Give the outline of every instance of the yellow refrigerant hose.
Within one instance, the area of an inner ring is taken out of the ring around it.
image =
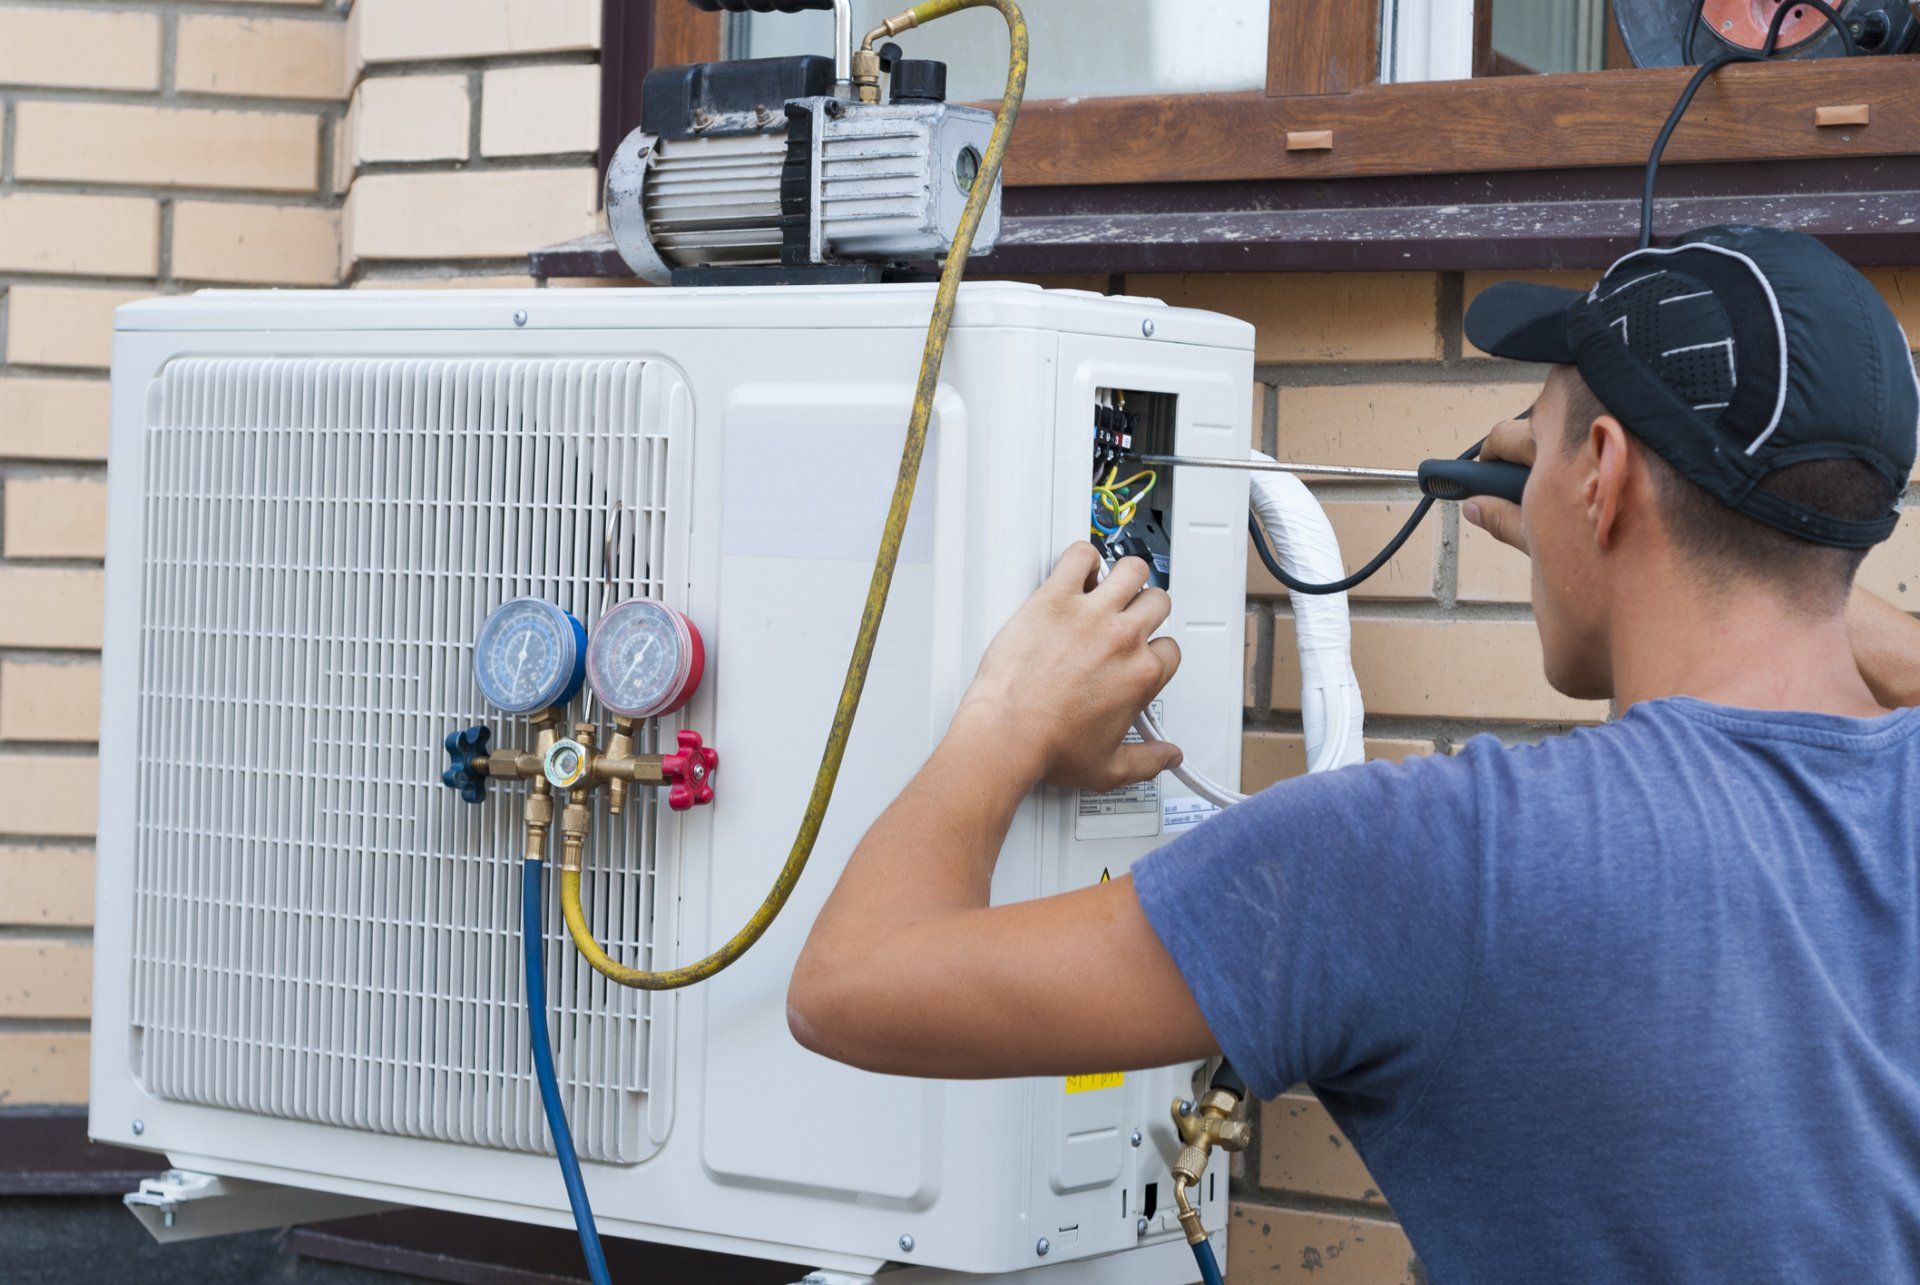
[[[1006,95],[940,277],[895,488],[843,686],[804,816],[789,855],[762,904],[736,934],[713,953],[692,964],[657,972],[630,968],[610,958],[594,938],[582,908],[579,870],[562,869],[561,898],[566,922],[577,949],[595,970],[621,985],[647,990],[675,990],[706,980],[734,963],[763,936],[790,898],[810,858],[834,790],[861,698],[896,566],[920,467],[958,293],[977,230],[996,186],[1024,93],[1029,61],[1028,31],[1021,10],[1014,0],[929,0],[886,22],[866,43],[974,7],[993,7],[1005,17],[1011,37]]]

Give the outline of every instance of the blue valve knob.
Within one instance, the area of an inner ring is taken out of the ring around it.
[[[485,798],[487,773],[476,769],[476,760],[485,757],[489,751],[491,732],[487,726],[476,726],[449,733],[443,742],[451,764],[442,773],[442,785],[458,791],[465,803],[481,804]]]

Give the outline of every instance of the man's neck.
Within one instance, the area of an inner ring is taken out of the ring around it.
[[[1621,712],[1639,702],[1677,694],[1741,708],[1816,712],[1868,718],[1885,712],[1861,676],[1853,658],[1844,603],[1825,613],[1812,613],[1768,591],[1736,582],[1703,590],[1684,569],[1670,568],[1652,572],[1617,599],[1609,636],[1615,706]]]

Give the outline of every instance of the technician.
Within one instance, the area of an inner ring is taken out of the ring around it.
[[[1511,282],[1484,292],[1467,314],[1467,335],[1484,351],[1552,366],[1529,415],[1496,429],[1489,449],[1533,468],[1521,506],[1482,500],[1467,517],[1532,554],[1532,598],[1550,684],[1570,697],[1613,701],[1614,721],[1525,747],[1479,736],[1456,754],[1361,766],[1280,783],[1138,862],[1129,877],[1043,900],[989,907],[989,877],[1017,807],[1036,784],[1102,790],[1150,778],[1178,759],[1172,746],[1122,743],[1130,722],[1178,668],[1167,599],[1130,560],[1094,588],[1095,551],[1077,544],[990,646],[941,746],[855,851],[798,964],[789,995],[795,1037],[824,1055],[882,1072],[937,1077],[1050,1075],[1160,1065],[1225,1053],[1261,1098],[1307,1082],[1357,1147],[1435,1281],[1920,1281],[1920,708],[1920,623],[1850,587],[1866,550],[1889,535],[1915,458],[1920,399],[1906,336],[1861,274],[1812,239],[1780,231],[1717,227],[1625,257],[1588,293]]]

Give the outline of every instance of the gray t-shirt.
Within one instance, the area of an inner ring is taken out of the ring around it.
[[[1515,749],[1481,736],[1456,755],[1367,765],[1281,783],[1135,864],[1138,895],[1226,1054],[1261,1098],[1306,1081],[1354,1142],[1435,1281],[1920,1281],[1920,709],[1869,719],[1740,710],[1677,697],[1637,705],[1615,723]]]

